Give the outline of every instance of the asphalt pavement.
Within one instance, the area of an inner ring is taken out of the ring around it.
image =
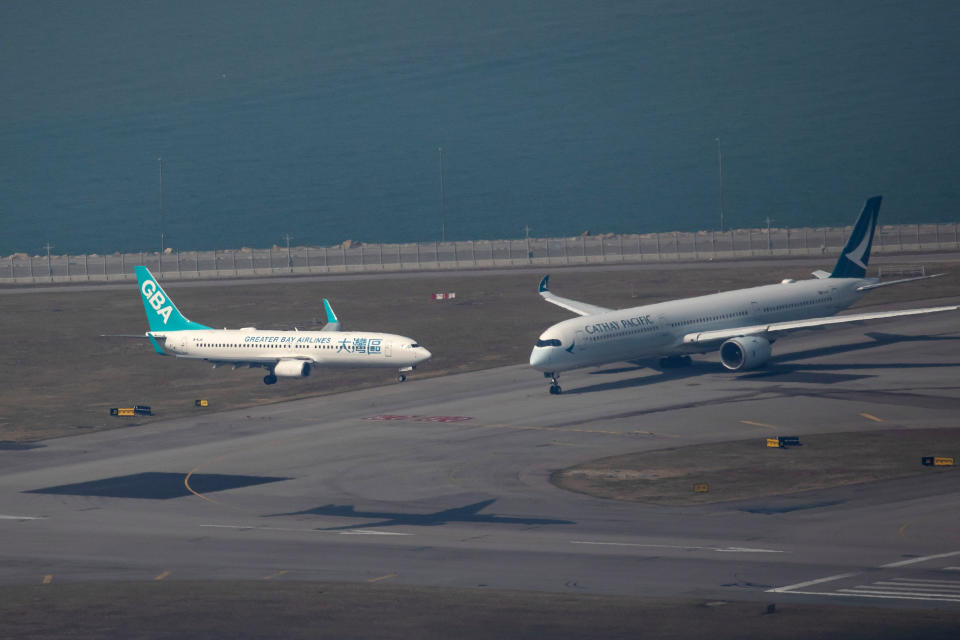
[[[756,437],[759,445],[768,436],[885,429],[954,427],[960,406],[960,315],[949,313],[794,335],[776,342],[770,367],[734,375],[720,368],[715,354],[696,358],[691,368],[663,372],[627,363],[563,374],[563,396],[549,396],[546,381],[526,364],[255,408],[221,412],[32,444],[0,446],[0,584],[132,580],[314,580],[514,589],[553,592],[805,602],[881,602],[888,607],[960,607],[960,473],[943,473],[751,501],[691,507],[667,507],[592,498],[558,489],[548,481],[552,471],[596,458],[629,452]]]

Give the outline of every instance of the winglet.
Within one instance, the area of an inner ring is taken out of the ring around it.
[[[550,276],[547,273],[541,280],[539,284],[538,290],[540,293],[544,292],[549,291],[548,285],[548,281]]]
[[[340,322],[333,310],[327,299],[323,297],[323,304],[326,312],[327,324],[323,327],[322,331],[340,331]]]
[[[877,223],[882,196],[874,196],[867,200],[863,210],[855,223],[853,230],[830,276],[832,278],[865,278],[873,238]]]

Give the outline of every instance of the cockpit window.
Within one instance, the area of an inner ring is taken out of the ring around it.
[[[418,348],[421,346],[417,343],[415,342],[409,345],[412,348]]]
[[[562,346],[561,340],[557,339],[552,339],[544,340],[540,339],[542,340],[537,340],[536,345],[538,347],[558,347]]]

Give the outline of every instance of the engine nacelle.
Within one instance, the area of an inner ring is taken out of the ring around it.
[[[736,371],[753,369],[761,366],[767,362],[771,356],[771,343],[765,338],[754,336],[746,336],[729,339],[720,346],[720,358],[723,366],[729,370]]]
[[[309,362],[301,360],[281,360],[274,368],[273,372],[275,376],[282,377],[306,377],[310,375],[311,367]]]

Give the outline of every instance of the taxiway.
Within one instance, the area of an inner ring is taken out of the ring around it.
[[[699,357],[689,369],[660,372],[628,364],[564,374],[564,395],[551,397],[539,373],[520,365],[261,407],[151,423],[140,427],[0,448],[0,583],[35,584],[46,581],[229,579],[323,580],[733,599],[875,601],[890,606],[960,606],[960,473],[937,474],[767,499],[693,507],[666,507],[597,499],[560,490],[548,482],[551,471],[600,457],[629,452],[756,437],[759,443],[769,435],[955,426],[960,400],[960,317],[951,313],[791,336],[777,342],[769,368],[737,375],[723,371],[714,355]]]

